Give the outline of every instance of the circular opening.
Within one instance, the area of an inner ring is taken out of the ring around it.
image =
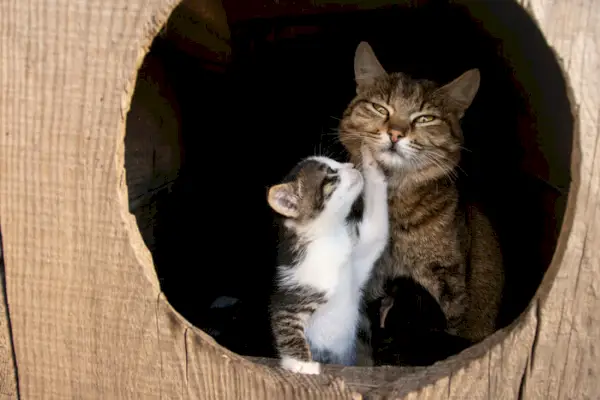
[[[267,309],[276,263],[277,235],[266,199],[266,188],[278,182],[302,158],[320,152],[343,160],[347,155],[334,134],[343,111],[355,94],[353,63],[355,49],[360,40],[369,42],[385,69],[446,83],[473,67],[481,71],[481,88],[462,121],[465,141],[459,173],[461,182],[475,191],[499,237],[504,259],[506,281],[499,321],[500,328],[513,321],[529,304],[553,255],[564,212],[570,179],[572,120],[564,82],[558,64],[534,23],[517,4],[502,2],[464,6],[436,1],[421,1],[408,5],[361,7],[334,3],[290,6],[268,2],[250,1],[242,8],[233,0],[222,3],[228,17],[231,39],[218,11],[196,7],[196,1],[186,1],[177,7],[141,65],[127,122],[126,163],[131,212],[135,215],[144,240],[151,251],[163,291],[175,309],[230,350],[250,356],[274,356]],[[410,306],[406,318],[424,319],[422,308]],[[406,351],[424,349],[429,343],[410,343]],[[421,290],[414,285],[406,290],[407,297]],[[427,364],[432,361],[412,358],[414,364]]]

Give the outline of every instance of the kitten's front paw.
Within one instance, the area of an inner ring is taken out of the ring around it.
[[[370,148],[366,145],[361,145],[362,167],[365,178],[369,180],[381,183],[387,182],[385,175],[382,170],[375,158]]]
[[[362,144],[361,148],[361,152],[362,162],[363,168],[378,168],[377,162],[375,159],[373,154],[371,150],[366,144]]]
[[[318,362],[310,361],[303,361],[290,357],[282,357],[280,364],[281,367],[287,370],[295,373],[308,374],[320,374],[320,365]]]

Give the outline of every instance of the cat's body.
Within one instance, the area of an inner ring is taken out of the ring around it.
[[[282,367],[295,372],[308,373],[320,373],[320,363],[353,365],[355,361],[357,330],[363,287],[370,275],[371,269],[385,247],[388,238],[387,187],[384,175],[367,155],[363,162],[363,175],[351,166],[323,157],[311,157],[299,164],[282,184],[272,187],[269,192],[269,203],[283,218],[276,287],[271,306],[273,332]],[[364,211],[361,220],[352,220],[351,209],[364,188]]]
[[[475,70],[468,71],[447,85],[440,87],[430,81],[413,79],[400,73],[385,73],[369,45],[362,42],[357,49],[355,60],[357,94],[346,110],[340,124],[340,139],[354,160],[358,157],[360,146],[367,145],[388,177],[390,232],[390,244],[376,265],[365,290],[365,300],[371,301],[384,296],[384,284],[398,277],[408,276],[427,289],[439,304],[448,322],[447,331],[473,341],[479,340],[494,331],[503,285],[503,269],[501,255],[496,237],[486,217],[473,205],[460,201],[455,179],[463,141],[460,120],[472,101],[479,87],[479,72]]]
[[[462,205],[456,199],[456,188],[449,188],[439,181],[437,186],[429,186],[429,195],[406,197],[392,194],[389,199],[390,215],[390,246],[378,263],[366,290],[366,300],[376,299],[383,295],[383,288],[386,282],[397,277],[408,276],[427,289],[439,303],[448,321],[448,332],[477,342],[494,331],[501,295],[503,280],[500,252],[492,229],[486,217],[474,205]]]

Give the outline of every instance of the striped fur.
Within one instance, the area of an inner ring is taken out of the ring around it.
[[[373,275],[366,287],[366,300],[371,301],[385,296],[384,284],[398,277],[408,276],[427,289],[440,305],[448,322],[447,331],[477,342],[494,331],[504,280],[501,254],[495,234],[487,219],[474,204],[462,204],[455,181],[463,141],[460,120],[474,98],[479,86],[479,71],[469,70],[453,81],[441,87],[430,81],[413,79],[401,73],[386,73],[368,44],[362,42],[357,49],[355,63],[357,94],[346,109],[340,124],[340,140],[354,159],[359,159],[361,145],[368,145],[389,179],[390,244],[374,268]]]

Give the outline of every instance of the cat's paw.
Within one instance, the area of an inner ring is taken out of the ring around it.
[[[308,374],[320,374],[321,367],[318,362],[310,361],[303,361],[290,357],[283,356],[280,362],[280,365],[282,368],[295,373]]]
[[[363,144],[361,147],[362,169],[366,179],[374,182],[383,183],[387,182],[385,175],[383,171],[376,160],[371,150],[368,146]]]

